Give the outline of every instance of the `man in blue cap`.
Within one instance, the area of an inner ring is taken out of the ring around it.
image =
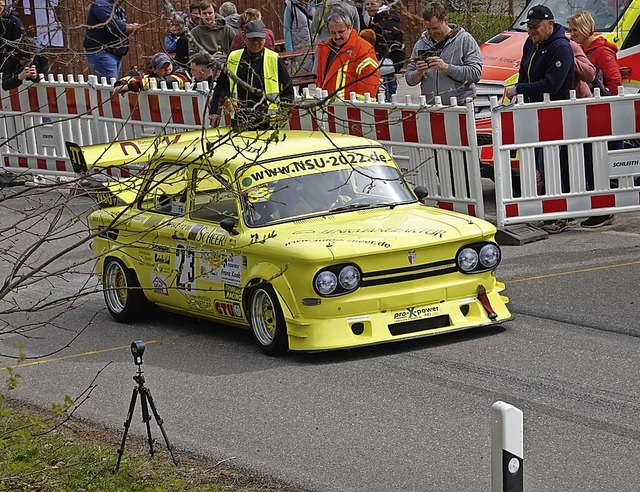
[[[190,81],[189,77],[181,70],[174,71],[171,57],[164,52],[157,52],[152,58],[150,64],[152,69],[151,73],[139,76],[121,78],[114,83],[113,93],[118,94],[123,94],[128,91],[137,92],[150,89],[152,80],[155,80],[158,89],[162,81],[166,82],[167,88],[172,89],[175,83],[178,89],[184,89],[186,83]]]

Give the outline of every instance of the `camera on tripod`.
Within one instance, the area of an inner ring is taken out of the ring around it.
[[[124,432],[120,446],[117,451],[118,455],[117,463],[114,468],[114,473],[118,471],[124,451],[126,441],[136,404],[138,396],[140,397],[142,420],[146,427],[147,433],[147,439],[149,446],[149,453],[152,457],[156,453],[155,445],[155,441],[152,437],[150,424],[151,418],[150,409],[161,432],[173,461],[176,466],[180,463],[179,462],[173,451],[173,446],[170,442],[164,429],[163,422],[158,412],[150,391],[145,385],[145,380],[142,368],[143,361],[142,357],[145,350],[145,345],[142,340],[132,342],[130,348],[134,359],[134,363],[138,366],[137,374],[132,377],[137,384],[133,390],[126,419],[124,425]]]
[[[131,344],[131,352],[133,356],[135,364],[139,366],[143,364],[142,356],[145,350],[145,345],[143,341],[139,340],[140,341],[133,341]]]

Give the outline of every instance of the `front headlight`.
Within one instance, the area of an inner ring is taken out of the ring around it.
[[[478,253],[474,249],[470,248],[465,248],[458,253],[457,262],[462,271],[467,272],[473,271],[478,263]]]
[[[360,271],[356,266],[349,264],[343,264],[341,265],[335,265],[325,268],[318,272],[314,278],[313,283],[314,290],[320,295],[325,297],[343,295],[351,292],[358,288],[360,284],[362,275]]]
[[[314,284],[315,289],[319,294],[324,296],[331,295],[335,290],[338,284],[336,275],[330,271],[321,271],[316,277]]]
[[[464,246],[458,252],[456,256],[456,263],[461,272],[471,274],[480,273],[495,269],[501,261],[501,251],[497,244],[490,242],[481,242]]]
[[[359,285],[361,276],[358,269],[351,265],[347,265],[340,271],[339,276],[339,283],[344,289],[349,291],[355,289]]]
[[[481,264],[488,268],[495,268],[500,261],[500,250],[497,245],[490,243],[482,247],[479,254],[479,259]]]

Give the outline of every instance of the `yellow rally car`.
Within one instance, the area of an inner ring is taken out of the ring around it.
[[[198,133],[163,136],[161,140],[144,139],[85,147],[67,144],[77,168],[149,163],[145,171],[136,177],[111,183],[100,193],[102,207],[88,217],[107,308],[117,321],[128,322],[148,317],[156,307],[250,329],[262,352],[274,356],[289,350],[313,351],[352,347],[420,337],[504,322],[511,317],[494,272],[501,259],[501,251],[494,241],[495,227],[484,220],[423,205],[407,185],[393,159],[379,143],[359,137],[306,132],[246,133],[233,135],[222,128]],[[425,189],[416,189],[418,197],[425,197]]]

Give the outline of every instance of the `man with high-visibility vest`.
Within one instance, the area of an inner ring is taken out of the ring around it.
[[[262,20],[253,20],[244,25],[243,34],[246,47],[231,52],[227,58],[226,69],[217,79],[209,110],[211,127],[216,127],[219,123],[222,106],[226,97],[230,108],[232,126],[241,129],[268,129],[286,121],[286,117],[280,118],[280,102],[293,99],[294,93],[287,68],[276,52],[265,48],[266,28]]]
[[[352,22],[349,16],[339,8],[335,8],[325,17],[330,36],[329,40],[319,43],[317,50],[317,59],[316,86],[328,91],[330,96],[335,95],[343,99],[349,99],[351,93],[355,93],[357,98],[364,98],[365,93],[369,93],[372,99],[376,98],[380,82],[379,66],[374,47],[368,42],[359,36],[358,32],[352,27]]]

